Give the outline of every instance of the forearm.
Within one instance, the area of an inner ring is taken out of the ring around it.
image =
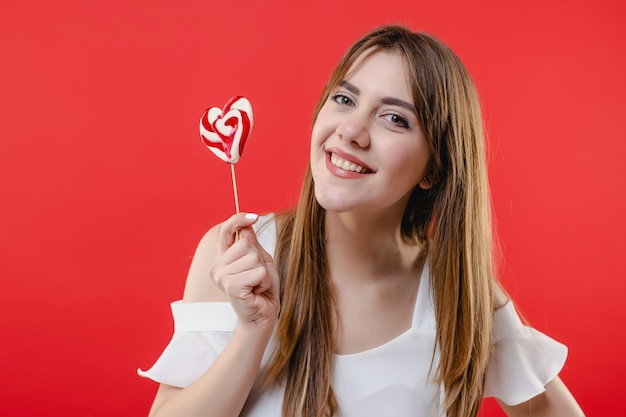
[[[183,389],[179,389],[171,387],[161,387],[150,412],[150,417],[177,417],[181,416],[192,417],[196,416],[223,417],[234,417],[239,415],[254,383],[259,370],[264,351],[271,336],[271,329],[253,329],[239,327],[224,350],[203,376],[189,386]]]

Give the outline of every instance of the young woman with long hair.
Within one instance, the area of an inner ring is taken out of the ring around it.
[[[476,417],[483,397],[496,396],[509,416],[580,416],[581,409],[557,376],[567,355],[565,346],[522,324],[512,304],[496,282],[489,194],[480,108],[475,88],[464,66],[450,49],[432,37],[393,25],[376,29],[357,41],[347,52],[332,75],[315,109],[309,163],[299,203],[294,210],[274,215],[237,214],[209,231],[199,244],[189,272],[183,300],[172,305],[176,333],[152,369],[140,373],[161,383],[150,416],[225,416],[304,417],[429,416]]]

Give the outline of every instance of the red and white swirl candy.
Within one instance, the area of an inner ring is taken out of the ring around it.
[[[225,162],[235,164],[241,156],[247,139],[251,131],[253,124],[253,116],[251,104],[245,97],[239,96],[234,96],[226,104],[223,109],[216,107],[211,107],[204,112],[200,120],[200,135],[203,142],[212,152]]]

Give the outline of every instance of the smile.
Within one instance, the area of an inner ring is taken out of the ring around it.
[[[330,157],[330,161],[332,165],[344,170],[358,173],[363,174],[371,173],[372,171],[364,167],[353,162],[348,161],[343,159],[332,153]]]

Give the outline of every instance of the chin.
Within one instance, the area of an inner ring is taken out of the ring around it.
[[[340,193],[336,192],[322,191],[315,187],[315,198],[318,203],[324,210],[338,213],[350,211],[354,205],[350,201],[346,200],[345,196],[340,195],[346,192]]]

